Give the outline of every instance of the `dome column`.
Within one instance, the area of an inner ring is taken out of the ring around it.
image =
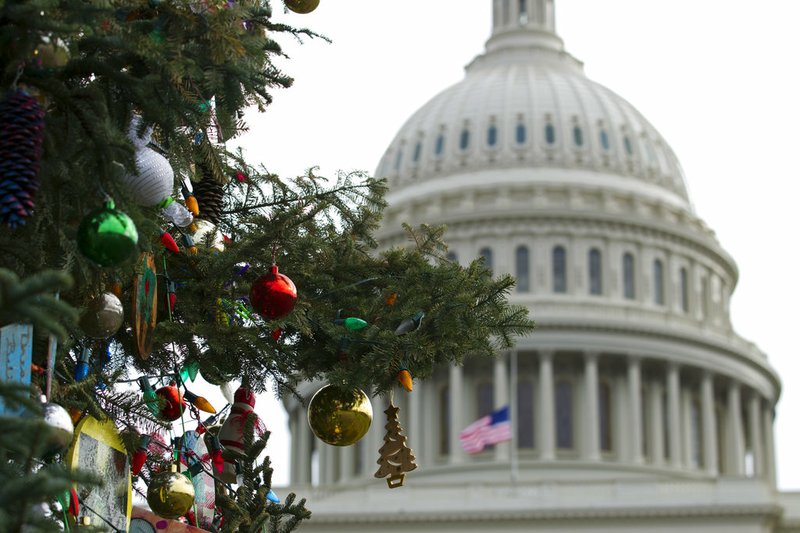
[[[511,412],[511,424],[513,432],[517,426],[515,422],[516,416],[516,405],[512,404],[514,396],[509,396],[508,369],[508,353],[502,353],[494,360],[494,409],[498,409],[502,406],[508,404]],[[495,446],[495,458],[499,461],[508,461],[510,458],[510,446],[516,439],[512,437],[512,441],[500,443]],[[511,385],[515,388],[517,384],[513,383]]]
[[[756,391],[752,391],[749,398],[748,407],[748,433],[753,459],[753,472],[755,477],[763,477],[764,473],[764,461],[761,431],[761,412],[760,399]]]
[[[642,416],[641,393],[641,363],[639,357],[635,356],[628,356],[628,369],[629,405],[630,427],[631,462],[635,464],[643,464],[643,459]]]
[[[680,384],[679,369],[676,363],[669,363],[667,370],[667,419],[670,465],[675,468],[681,468],[681,431],[680,408]]]
[[[449,460],[450,464],[457,464],[463,462],[465,458],[465,453],[460,445],[459,434],[464,427],[463,420],[463,367],[459,366],[451,366],[449,370],[449,405],[450,411],[449,432],[450,436],[449,443]]]
[[[555,440],[554,397],[553,354],[552,351],[539,352],[539,405],[537,433],[541,460],[555,460]]]
[[[352,478],[354,466],[353,463],[353,458],[356,448],[353,446],[347,446],[338,448],[338,458],[340,467],[339,476],[339,481],[346,482]]]
[[[702,376],[701,385],[701,415],[703,446],[703,465],[707,474],[713,477],[718,476],[718,460],[717,425],[714,407],[713,377],[710,371],[705,371]]]
[[[764,406],[761,419],[763,427],[764,447],[764,467],[766,479],[770,482],[772,486],[776,486],[776,474],[774,448],[773,421],[773,409],[768,405]]]
[[[297,458],[295,471],[297,475],[293,482],[304,484],[310,484],[311,480],[311,434],[310,429],[304,418],[305,413],[302,408],[298,408],[296,412],[296,419],[295,426],[298,439],[296,448],[297,452]]]
[[[653,381],[649,389],[649,425],[648,432],[651,461],[656,466],[663,466],[664,462],[664,427],[663,394],[663,384],[659,381]]]
[[[738,382],[732,381],[728,387],[727,401],[728,421],[728,440],[729,444],[727,461],[729,466],[729,472],[733,475],[740,476],[744,475],[744,443],[742,423],[741,398],[740,386]]]
[[[596,461],[600,459],[599,441],[599,425],[598,386],[598,354],[594,352],[586,352],[584,358],[584,379],[585,399],[586,403],[585,407],[586,425],[583,459],[592,461]]]

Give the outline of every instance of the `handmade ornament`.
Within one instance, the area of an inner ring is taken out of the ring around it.
[[[181,437],[181,446],[180,451],[184,462],[191,473],[191,479],[194,489],[196,507],[195,518],[195,525],[205,528],[209,528],[214,518],[216,501],[215,496],[215,480],[205,471],[203,463],[209,463],[210,455],[202,435],[196,431],[189,430]]]
[[[31,384],[31,371],[33,336],[33,327],[28,324],[11,324],[0,328],[0,383],[27,386]],[[8,408],[0,395],[0,416],[18,416],[24,410],[20,407]]]
[[[169,421],[174,421],[180,418],[185,409],[185,404],[182,396],[177,386],[173,382],[171,384],[160,388],[155,391],[158,401],[158,416]]]
[[[288,9],[296,13],[302,14],[306,14],[312,12],[318,7],[320,0],[284,0],[284,3]]]
[[[138,233],[134,224],[128,215],[116,209],[113,201],[108,199],[102,207],[91,212],[82,219],[77,234],[77,245],[82,254],[95,263],[104,267],[119,265],[130,257],[136,248],[138,241]]]
[[[273,320],[284,317],[290,313],[294,307],[297,299],[297,290],[291,279],[283,274],[279,273],[277,265],[273,264],[270,268],[270,272],[259,277],[253,284],[250,291],[250,301],[254,311],[266,319]]]
[[[197,201],[199,210],[198,218],[208,221],[215,225],[220,224],[224,202],[224,188],[212,178],[211,172],[206,169],[201,168],[204,178],[200,181],[193,184],[193,193]]]
[[[44,111],[35,98],[22,90],[14,90],[8,92],[0,103],[0,223],[8,224],[11,229],[25,223],[25,219],[32,214],[34,207],[34,198],[39,186],[38,178],[44,133]]]
[[[194,246],[197,246],[207,251],[215,251],[220,252],[224,251],[225,247],[224,239],[222,234],[213,223],[199,218],[195,220],[196,230],[190,235]]]
[[[153,335],[157,319],[157,279],[154,256],[150,253],[145,252],[140,255],[137,268],[137,272],[134,281],[132,295],[132,321],[134,337],[138,354],[141,358],[146,360],[149,356],[152,349]]]
[[[74,426],[69,413],[61,406],[54,403],[45,403],[43,407],[43,420],[50,430],[45,443],[44,450],[47,455],[61,451],[67,447],[73,439],[74,431]]]
[[[395,331],[395,335],[400,336],[416,331],[421,325],[421,323],[426,314],[422,311],[418,311],[412,318],[404,319],[396,329]]]
[[[240,386],[234,394],[234,400],[229,415],[219,430],[218,437],[222,445],[230,454],[245,457],[244,442],[244,432],[247,426],[248,420],[253,419],[253,430],[256,435],[263,435],[266,429],[263,423],[253,409],[256,401],[255,395],[251,389],[245,386]],[[224,470],[217,476],[225,482],[236,483],[236,469],[234,461],[226,458]]]
[[[308,421],[313,433],[325,443],[337,446],[348,446],[354,444],[366,434],[372,421],[372,407],[368,397],[364,392],[356,388],[342,388],[331,385],[326,385],[315,393],[309,404],[308,411]]]
[[[171,465],[170,470],[159,473],[152,477],[147,491],[147,502],[153,512],[162,517],[172,519],[180,517],[190,510],[194,503],[195,497],[194,485],[186,476],[178,472],[177,465]]]
[[[79,520],[90,517],[97,518],[88,509],[102,510],[102,517],[109,522],[103,526],[108,526],[120,531],[127,531],[131,513],[131,481],[129,459],[124,445],[112,420],[100,421],[90,416],[85,416],[75,429],[76,436],[70,449],[65,456],[71,470],[89,471],[102,480],[102,484],[82,486],[78,489],[82,499],[81,512],[86,513]]]
[[[390,489],[397,488],[403,486],[405,474],[417,468],[413,451],[406,444],[406,437],[402,433],[403,429],[400,425],[398,418],[399,408],[391,404],[384,412],[387,416],[387,422],[385,426],[387,432],[384,438],[384,444],[379,450],[380,457],[377,462],[379,468],[373,475],[377,478],[383,478],[388,476],[387,483]]]
[[[148,146],[153,132],[153,127],[148,127],[140,134],[141,117],[135,115],[130,122],[128,135],[135,148],[135,159],[136,173],[127,175],[123,178],[132,196],[133,201],[142,206],[155,206],[160,204],[172,194],[174,182],[174,172],[166,158]]]
[[[124,318],[124,310],[121,301],[112,292],[105,292],[91,299],[81,316],[79,324],[84,333],[91,338],[101,339],[105,339],[110,337],[116,333],[122,325]]]

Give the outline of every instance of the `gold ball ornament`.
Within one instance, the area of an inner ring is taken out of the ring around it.
[[[286,7],[290,10],[296,13],[302,14],[306,14],[312,12],[318,7],[320,0],[284,0]]]
[[[195,499],[194,485],[187,476],[177,472],[177,467],[173,464],[170,470],[154,475],[148,487],[147,496],[147,502],[153,512],[158,516],[169,519],[177,518],[187,513],[191,508]]]
[[[308,422],[315,436],[327,444],[338,446],[349,446],[354,444],[366,434],[371,424],[373,414],[370,400],[362,390],[355,388],[340,388],[331,385],[327,385],[315,393],[309,404],[308,411]]]

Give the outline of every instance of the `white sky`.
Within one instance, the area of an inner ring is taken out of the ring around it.
[[[784,0],[557,0],[557,28],[570,52],[585,63],[587,75],[625,97],[645,115],[669,142],[683,164],[694,206],[738,263],[741,278],[731,303],[735,330],[765,351],[785,383],[775,424],[780,488],[800,488],[800,430],[792,415],[800,406],[800,395],[795,331],[800,290],[796,241],[799,152],[796,147],[800,114],[796,51],[800,50],[800,3]],[[294,88],[275,93],[275,102],[264,115],[248,117],[252,130],[241,142],[253,159],[261,159],[270,170],[286,177],[318,164],[330,176],[337,169],[361,169],[373,172],[382,154],[404,121],[430,98],[463,77],[463,66],[481,51],[490,31],[490,0],[322,0],[319,9],[310,15],[289,14],[278,17],[292,24],[307,26],[333,39],[333,45],[315,40],[299,47],[285,37],[283,42],[292,59],[282,65],[296,80]],[[288,482],[288,430],[282,410],[266,395],[258,405],[273,433],[270,446],[277,485]],[[290,264],[281,268],[290,274]]]

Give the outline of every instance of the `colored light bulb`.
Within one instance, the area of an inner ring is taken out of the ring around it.
[[[143,393],[143,399],[149,410],[157,417],[159,413],[159,404],[157,395],[146,377],[140,377],[139,379],[140,387]]]
[[[187,390],[185,390],[183,397],[193,405],[202,411],[214,414],[217,410],[212,406],[208,400],[201,396],[199,396]]]
[[[211,457],[214,468],[218,473],[222,473],[224,469],[224,460],[222,454],[222,447],[219,439],[216,435],[212,441],[212,450]]]
[[[160,239],[165,248],[174,253],[179,253],[180,250],[176,242],[172,236],[167,232],[162,232]]]
[[[74,375],[75,380],[79,382],[83,380],[88,376],[90,368],[91,351],[88,347],[84,347],[81,355],[76,365]]]
[[[344,325],[347,330],[352,331],[356,331],[367,327],[368,323],[362,319],[355,317],[350,317],[343,319],[336,319],[335,323],[339,325]]]
[[[137,449],[134,453],[131,460],[131,472],[134,476],[139,474],[147,458],[147,450],[150,440],[150,435],[141,435],[139,445]]]

